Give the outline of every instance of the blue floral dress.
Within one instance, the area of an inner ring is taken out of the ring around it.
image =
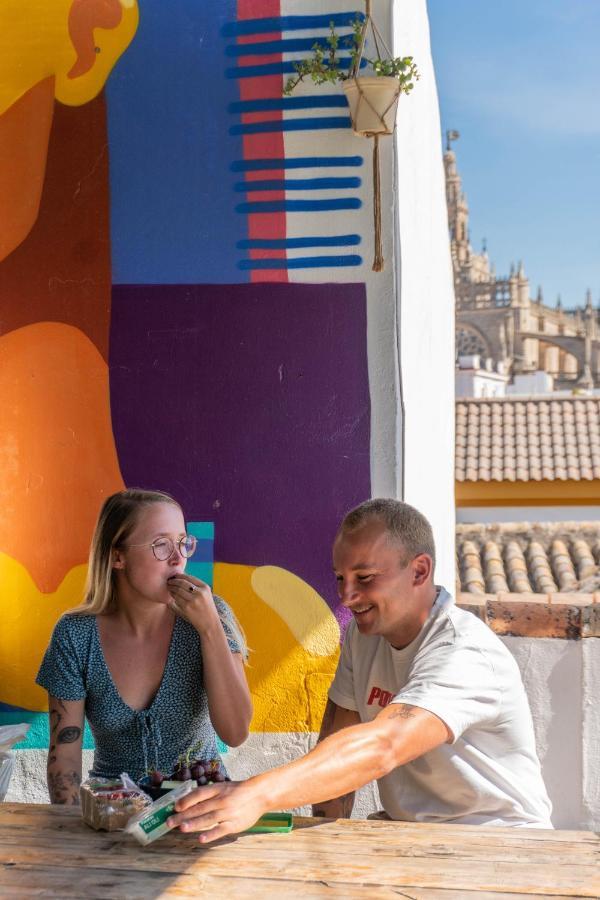
[[[85,699],[85,711],[95,742],[95,751],[92,775],[114,777],[126,772],[137,781],[151,766],[166,774],[171,773],[179,757],[193,747],[199,747],[195,756],[210,759],[219,757],[214,730],[210,721],[207,696],[203,683],[203,667],[200,637],[193,626],[180,617],[176,618],[161,684],[149,707],[141,711],[132,710],[120,697],[104,658],[95,615],[71,615],[67,613],[57,623],[35,681],[56,698],[68,701]],[[220,597],[214,597],[231,652],[243,652],[234,636],[232,611]]]

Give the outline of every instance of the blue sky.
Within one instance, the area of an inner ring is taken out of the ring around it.
[[[595,305],[600,301],[600,0],[428,0],[432,45],[444,131],[449,128],[459,130],[461,138],[454,146],[470,209],[471,240],[478,252],[484,237],[498,274],[507,274],[512,261],[523,260],[533,294],[541,284],[545,302],[553,304],[559,292],[566,307],[582,304],[586,289],[590,286]]]

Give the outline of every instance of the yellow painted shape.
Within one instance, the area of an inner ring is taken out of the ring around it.
[[[340,632],[338,622],[327,605],[316,591],[302,579],[285,569],[274,566],[262,566],[254,570],[251,581],[254,592],[277,613],[287,624],[297,641],[313,656],[330,656],[340,644]]]
[[[215,592],[224,597],[234,610],[246,634],[251,653],[249,665],[246,670],[254,705],[254,713],[251,730],[255,732],[307,732],[319,730],[329,687],[335,673],[339,656],[339,644],[329,656],[313,656],[296,639],[284,620],[253,591],[251,584],[254,569],[248,566],[215,564]],[[41,712],[47,708],[46,692],[35,684],[35,678],[55,624],[61,615],[82,600],[87,566],[76,566],[68,574],[54,593],[45,594],[39,591],[24,566],[5,554],[0,553],[0,607],[2,618],[0,633],[0,702]]]
[[[531,479],[527,481],[498,481],[456,482],[456,505],[460,507],[467,506],[552,506],[571,505],[575,506],[596,505],[600,503],[600,479],[578,481],[570,479],[543,480],[537,481]]]
[[[241,623],[252,651],[246,671],[254,705],[254,714],[250,729],[255,732],[301,732],[318,731],[327,697],[327,690],[335,672],[339,656],[339,639],[332,645],[331,636],[339,626],[332,612],[326,607],[324,611],[313,602],[307,613],[305,625],[301,620],[301,614],[293,618],[295,630],[301,635],[314,635],[309,644],[319,649],[319,655],[312,654],[299,640],[279,611],[261,598],[253,586],[254,567],[217,563],[214,570],[214,590],[230,604]],[[288,581],[279,574],[277,582],[265,580],[267,584],[284,584]],[[284,603],[280,603],[280,611],[289,617],[289,611]],[[323,633],[322,641],[315,632],[319,623]],[[315,607],[320,609],[320,619],[315,619]],[[284,570],[277,570],[293,578],[292,574]],[[324,648],[329,646],[330,652],[324,656]],[[306,585],[305,597],[311,589]]]
[[[93,42],[98,49],[94,63],[90,70],[75,78],[69,78],[69,74],[79,57],[69,31],[69,16],[75,0],[0,0],[0,115],[37,83],[49,77],[56,77],[55,95],[58,100],[69,105],[80,105],[90,100],[99,93],[117,60],[131,42],[137,28],[139,17],[137,1],[120,0],[121,14],[120,23],[113,28],[93,28]]]
[[[47,594],[40,592],[24,566],[4,553],[0,553],[0,613],[2,624],[0,628],[0,702],[37,711],[47,710],[47,695],[45,690],[35,684],[35,678],[54,626],[64,612],[82,601],[87,565],[79,565],[71,569],[55,592]]]

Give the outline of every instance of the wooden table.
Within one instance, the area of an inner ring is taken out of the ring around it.
[[[95,832],[82,823],[78,809],[61,806],[0,803],[0,898],[8,898],[127,898],[192,897],[229,898],[374,898],[438,898],[442,900],[475,900],[524,897],[600,897],[600,835],[586,832],[414,824],[358,820],[297,819],[291,834],[244,835],[211,847],[200,848],[194,836],[173,832],[144,849],[124,833]]]

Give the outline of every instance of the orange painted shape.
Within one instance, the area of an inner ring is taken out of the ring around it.
[[[23,96],[0,117],[0,261],[9,255],[26,237],[37,218],[44,179],[47,152],[54,105],[54,78],[48,78],[40,82]]]
[[[108,368],[92,342],[78,329],[59,323],[42,322],[12,332],[0,338],[0,487],[0,550],[24,566],[41,591],[54,592],[68,571],[86,561],[92,532],[101,502],[108,494],[123,488],[111,426],[109,398]]]
[[[77,53],[77,60],[68,73],[68,78],[75,78],[87,73],[93,66],[96,58],[96,50],[93,32],[95,28],[111,29],[117,27],[121,21],[123,13],[123,8],[119,0],[73,0],[69,15],[68,25],[70,38]]]

